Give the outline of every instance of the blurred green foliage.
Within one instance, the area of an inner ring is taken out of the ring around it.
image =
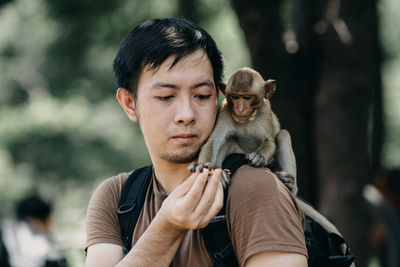
[[[400,23],[398,15],[400,11],[400,2],[396,0],[381,0],[378,5],[379,15],[381,26],[381,41],[383,48],[383,59],[382,74],[383,84],[384,120],[386,127],[382,157],[383,165],[388,168],[400,167],[400,104],[399,106],[400,97]]]
[[[147,1],[65,0],[14,0],[0,5],[0,202],[0,216],[13,217],[13,206],[17,199],[32,191],[38,191],[55,201],[53,235],[65,249],[72,266],[83,266],[84,222],[86,209],[91,193],[99,182],[107,177],[145,165],[150,161],[139,126],[129,121],[115,99],[116,83],[112,71],[112,62],[122,39],[136,24],[151,18],[177,15],[178,1],[151,0]],[[198,0],[199,23],[214,36],[226,58],[227,77],[237,68],[250,64],[248,52],[234,14],[227,0]]]
[[[89,197],[97,184],[107,177],[148,164],[149,159],[139,127],[128,120],[115,99],[116,85],[112,70],[112,63],[120,42],[132,27],[149,18],[177,15],[179,1],[147,0],[123,0],[117,1],[95,0],[14,0],[0,2],[0,203],[0,216],[11,216],[14,202],[29,191],[38,191],[55,200],[54,225],[54,236],[65,248],[72,266],[83,266],[84,220]],[[387,126],[383,163],[387,166],[400,166],[400,106],[398,102],[400,98],[400,26],[397,15],[400,11],[400,2],[396,0],[380,0],[379,5],[381,25],[381,36],[384,49],[385,62],[383,68],[385,119]],[[225,76],[229,77],[236,69],[250,64],[249,53],[235,15],[228,0],[195,0],[197,22],[213,36],[225,56],[226,70]]]

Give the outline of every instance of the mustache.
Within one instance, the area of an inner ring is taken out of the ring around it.
[[[184,127],[186,128],[173,129],[168,131],[167,136],[174,137],[180,136],[183,137],[196,136],[200,136],[201,132],[199,129],[191,127],[190,128]]]

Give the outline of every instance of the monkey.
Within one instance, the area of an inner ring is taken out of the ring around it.
[[[213,132],[206,143],[202,148],[199,157],[199,162],[210,162],[216,167],[221,167],[223,161],[225,157],[233,152],[244,152],[251,163],[256,167],[265,166],[275,153],[275,139],[276,135],[280,129],[280,126],[277,118],[271,109],[269,100],[276,88],[276,80],[269,80],[265,82],[259,73],[249,68],[245,67],[234,73],[225,86],[221,83],[220,88],[225,97],[220,109],[215,127]]]
[[[258,72],[248,67],[243,67],[231,76],[226,85],[222,82],[219,86],[225,97],[218,114],[217,120],[213,131],[206,143],[201,148],[198,160],[200,168],[205,166],[211,169],[218,167],[220,168],[224,159],[230,154],[235,153],[244,153],[251,164],[256,167],[264,167],[273,163],[280,170],[277,174],[282,181],[295,193],[297,193],[296,172],[296,164],[289,133],[285,130],[281,130],[279,120],[271,108],[270,100],[276,89],[276,81],[272,79],[265,81]],[[223,172],[222,182],[225,187],[229,182],[230,177]],[[197,165],[194,163],[189,167],[192,172]],[[275,142],[279,143],[278,150]]]
[[[212,171],[215,168],[221,168],[223,160],[231,153],[244,153],[250,164],[256,167],[273,166],[277,176],[289,189],[293,193],[300,208],[304,213],[318,223],[329,232],[343,236],[332,223],[310,205],[305,202],[298,197],[296,161],[292,146],[290,134],[287,130],[281,129],[279,121],[272,109],[269,101],[276,89],[276,80],[265,81],[258,72],[248,67],[244,67],[233,74],[226,84],[221,83],[220,88],[225,97],[218,114],[214,129],[207,141],[202,147],[199,154],[198,163],[192,163],[189,168],[193,173],[198,166],[201,172],[203,167],[208,168]],[[221,180],[224,189],[230,183],[230,176],[223,170]],[[343,254],[346,247],[342,247]]]

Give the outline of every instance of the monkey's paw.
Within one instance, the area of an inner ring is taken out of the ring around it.
[[[294,178],[289,172],[285,171],[276,171],[275,173],[277,176],[285,185],[292,193],[296,195],[298,189],[295,181]]]
[[[208,175],[212,175],[215,168],[210,162],[206,163],[198,163],[194,162],[190,164],[188,168],[191,173],[192,171],[192,173],[196,171],[196,168],[199,168],[199,171],[202,172],[204,168],[206,168],[210,170],[210,174]],[[222,185],[224,189],[229,185],[231,178],[230,176],[226,171],[222,170],[221,178],[220,178]]]
[[[253,153],[246,154],[246,158],[250,163],[252,166],[257,167],[265,167],[263,166],[267,165],[267,161],[265,157],[262,155],[256,152],[251,152]]]
[[[211,163],[199,163],[193,162],[189,165],[188,170],[193,173],[196,171],[196,168],[199,168],[199,171],[202,172],[204,168],[211,170],[214,169]]]

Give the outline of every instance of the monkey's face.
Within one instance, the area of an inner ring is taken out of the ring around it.
[[[217,93],[214,82],[212,66],[206,54],[202,51],[198,51],[183,58],[171,68],[174,57],[168,59],[155,71],[145,68],[142,72],[139,79],[136,106],[137,121],[139,121],[152,161],[163,160],[174,163],[188,163],[196,159],[200,149],[211,133],[215,122],[217,110]]]
[[[231,105],[232,109],[232,116],[235,121],[239,123],[243,123],[247,121],[251,121],[255,119],[256,115],[256,109],[257,95],[247,93],[243,93],[237,92],[238,93],[233,93],[228,95],[228,101]]]

